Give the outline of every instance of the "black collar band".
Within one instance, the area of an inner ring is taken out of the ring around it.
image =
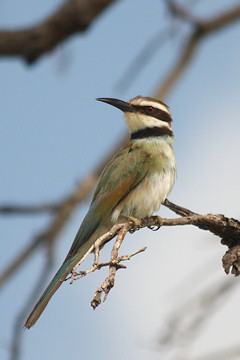
[[[148,128],[148,127],[139,130],[131,134],[131,140],[142,139],[153,137],[172,136],[173,134],[172,130],[170,128],[166,127],[154,127]]]

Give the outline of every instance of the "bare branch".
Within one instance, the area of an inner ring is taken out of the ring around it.
[[[157,230],[163,226],[192,225],[199,227],[200,229],[207,230],[220,237],[226,241],[230,236],[233,243],[234,239],[237,245],[240,240],[240,222],[234,219],[229,219],[221,215],[212,215],[214,214],[201,215],[194,213],[187,209],[174,204],[166,200],[166,205],[170,208],[183,216],[182,218],[169,219],[161,218],[158,216],[153,216],[149,218],[141,219],[136,222],[132,221],[120,224],[115,224],[106,234],[102,235],[86,253],[79,263],[77,263],[72,270],[71,275],[66,280],[71,279],[70,283],[104,267],[109,266],[109,275],[99,287],[95,293],[91,304],[94,309],[101,304],[102,293],[105,293],[103,301],[105,301],[110,291],[114,285],[116,272],[119,269],[127,267],[121,264],[121,262],[129,259],[133,256],[141,252],[145,251],[146,247],[143,248],[129,255],[122,256],[118,256],[119,249],[127,233],[135,231],[137,229],[147,227],[152,230]],[[99,251],[102,246],[116,235],[118,236],[112,248],[110,261],[106,262],[99,262]],[[238,252],[235,251],[234,255],[225,265],[223,260],[223,263],[226,272],[229,272],[230,267],[233,267],[236,275],[240,274],[236,269],[235,263],[240,261],[240,255],[239,244],[234,249],[238,248]],[[77,272],[76,270],[79,266],[86,258],[94,250],[94,262],[92,267],[88,270]]]
[[[44,236],[39,235],[19,254],[10,264],[9,266],[4,269],[1,273],[0,280],[0,286],[2,286],[15,272],[28,258],[39,246],[45,239]]]
[[[46,19],[32,27],[20,30],[0,31],[0,56],[19,56],[26,60],[28,64],[34,63],[38,58],[46,53],[51,51],[58,45],[72,35],[79,32],[84,32],[91,24],[98,15],[108,6],[114,1],[112,0],[103,0],[99,1],[91,0],[70,0],[64,2],[57,10]]]
[[[230,248],[240,245],[240,221],[232,218],[227,218],[223,215],[212,215],[214,214],[200,215],[195,213],[185,208],[179,206],[172,203],[166,199],[164,205],[179,215],[184,217],[180,219],[169,219],[168,222],[165,218],[163,225],[171,226],[172,225],[185,225],[189,224],[194,225],[203,230],[208,230],[214,234],[222,238],[222,244],[226,245]]]
[[[230,25],[234,22],[240,20],[240,6],[238,5],[233,8],[230,8],[230,10],[223,13],[211,19],[199,23],[199,27],[206,33],[209,33],[213,31],[217,31],[221,29],[222,30],[225,26],[229,26]]]
[[[72,275],[67,279],[65,280],[71,279],[71,283],[75,280],[76,280],[80,279],[88,274],[107,266],[117,266],[117,270],[119,268],[126,268],[126,266],[121,264],[119,264],[123,261],[130,260],[131,258],[132,257],[146,250],[147,247],[144,247],[140,249],[129,255],[125,255],[109,260],[111,261],[105,262],[101,262],[101,263],[94,261],[94,263],[92,267],[88,270],[76,272],[72,271]]]
[[[71,279],[70,283],[73,283],[74,280],[80,279],[88,274],[100,269],[103,267],[109,266],[109,276],[105,280],[99,287],[95,293],[91,304],[94,309],[101,303],[101,297],[103,292],[105,293],[103,302],[105,301],[111,289],[114,285],[115,279],[116,270],[127,267],[123,265],[120,262],[128,260],[132,257],[141,252],[145,251],[146,247],[143,248],[129,255],[122,256],[118,257],[118,252],[121,245],[128,231],[130,231],[133,226],[133,222],[128,222],[130,223],[117,224],[112,227],[111,230],[99,238],[95,243],[87,252],[78,264],[72,269],[71,276],[65,280]],[[106,262],[99,263],[99,249],[109,240],[113,238],[117,234],[118,234],[117,238],[112,249],[110,261]],[[76,270],[79,266],[94,249],[94,262],[92,267],[88,270],[77,272]]]
[[[48,213],[46,212],[52,213],[56,212],[60,209],[58,204],[51,204],[31,205],[21,205],[15,204],[17,205],[11,204],[13,205],[6,204],[5,206],[4,204],[0,206],[0,214],[5,215],[33,215],[41,213]]]
[[[223,267],[226,273],[229,274],[231,268],[231,273],[236,276],[240,275],[240,247],[238,244],[237,246],[231,247],[226,253],[223,257],[222,261]]]
[[[130,228],[131,228],[132,224],[124,224],[119,232],[111,253],[111,259],[109,267],[109,274],[107,278],[105,280],[99,287],[95,293],[92,301],[91,302],[91,306],[92,306],[94,310],[99,304],[100,306],[102,293],[104,292],[104,297],[103,301],[105,301],[110,291],[114,285],[116,272],[118,269],[123,268],[123,267],[118,259],[118,251],[126,235]]]
[[[214,17],[208,20],[204,21],[195,20],[193,24],[192,17],[186,17],[186,10],[184,9],[179,10],[179,4],[177,13],[180,14],[181,12],[185,14],[184,17],[191,20],[190,21],[194,26],[193,30],[186,41],[181,54],[179,56],[173,68],[169,72],[165,79],[161,85],[155,96],[160,99],[164,98],[169,91],[179,78],[187,67],[194,56],[198,47],[199,47],[201,40],[205,39],[209,35],[214,32],[221,30],[226,26],[230,25],[236,21],[240,21],[240,7],[239,5],[223,14]]]
[[[125,224],[127,223],[121,223],[119,224],[115,224],[108,232],[103,235],[98,239],[96,241],[86,253],[82,258],[74,267],[72,270],[71,275],[71,283],[75,280],[76,280],[84,276],[88,273],[95,271],[99,266],[99,253],[100,249],[104,244],[115,236],[121,231],[126,231],[126,233],[131,229],[132,225],[131,223]],[[90,270],[86,271],[82,271],[79,273],[76,272],[76,270],[89,254],[94,251],[94,257],[95,255],[93,267]],[[105,266],[104,264],[100,267]]]
[[[184,40],[185,44],[182,51],[178,56],[174,67],[169,72],[162,84],[160,88],[156,93],[155,97],[160,99],[164,98],[182,74],[193,58],[196,51],[200,44],[200,40],[204,39],[213,32],[220,30],[238,20],[240,20],[240,7],[238,6],[224,13],[207,20],[200,20],[193,16],[186,8],[172,0],[166,0],[167,7],[173,17],[178,17],[191,24],[193,29],[187,39]],[[161,33],[154,36],[142,49],[117,85],[117,86],[123,90],[132,81],[154,53],[157,50],[164,44],[164,40],[170,39],[174,37],[176,33],[176,29],[173,31],[168,31],[164,34]],[[177,31],[179,34],[179,29]]]
[[[36,236],[35,236],[33,240],[12,262],[5,270],[0,277],[0,286],[11,276],[13,275],[17,268],[21,266],[28,258],[31,254],[35,251],[43,244],[47,246],[52,248],[56,239],[78,203],[82,201],[91,190],[97,179],[97,175],[91,175],[84,179],[76,190],[63,200],[59,203],[59,207],[55,217],[51,220],[47,228]]]
[[[165,206],[177,214],[177,215],[184,216],[198,215],[198,214],[187,209],[177,205],[171,202],[167,199],[166,199],[163,204]]]
[[[178,17],[185,21],[190,22],[195,24],[197,23],[197,19],[195,19],[187,8],[181,4],[181,5],[173,0],[165,0],[165,2],[170,13],[174,18]]]

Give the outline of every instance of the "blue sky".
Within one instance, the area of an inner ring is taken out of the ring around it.
[[[163,6],[159,1],[153,0],[139,4],[137,0],[125,1],[112,5],[91,27],[85,34],[73,37],[54,52],[44,57],[30,68],[20,59],[0,58],[1,99],[0,114],[1,177],[0,194],[2,203],[36,203],[61,199],[87,174],[122,137],[126,129],[121,112],[95,101],[95,97],[115,97],[127,100],[139,94],[152,96],[171,65],[180,46],[177,38],[159,50],[127,90],[123,91],[115,87],[130,63],[149,40],[157,33],[165,30],[171,23]],[[103,271],[88,277],[69,287],[67,283],[58,291],[35,327],[23,335],[23,359],[108,359],[159,359],[160,355],[169,356],[157,350],[157,334],[164,326],[167,315],[175,307],[190,297],[193,292],[217,281],[226,281],[226,276],[221,267],[221,257],[226,249],[210,234],[190,227],[163,229],[157,232],[142,231],[127,238],[121,251],[125,254],[147,245],[147,251],[131,260],[127,269],[118,272],[115,286],[106,303],[93,312],[90,306],[91,296],[105,277]],[[190,66],[165,101],[170,106],[174,120],[173,127],[177,140],[174,147],[178,165],[178,178],[169,200],[201,213],[222,213],[231,217],[239,217],[239,130],[240,56],[239,23],[203,41]],[[9,359],[9,349],[15,316],[25,303],[43,263],[44,251],[34,256],[2,289],[0,301],[1,316],[0,357],[4,360]],[[234,344],[238,341],[238,321],[230,309],[239,302],[240,291],[235,289],[230,302],[226,303],[214,321],[206,323],[202,333],[188,355],[197,356],[219,347]],[[17,255],[48,222],[48,216],[2,217],[0,229],[2,250],[0,256],[2,270]],[[59,1],[35,3],[23,0],[16,12],[16,1],[2,2],[0,19],[1,28],[27,26],[41,19],[58,5]],[[68,250],[88,206],[86,202],[74,214],[59,238],[53,272],[57,269]],[[202,1],[196,6],[195,13],[212,14],[218,5],[217,1]],[[207,272],[200,276],[199,269],[204,269],[206,263],[211,263],[211,275]],[[165,209],[161,209],[162,216],[173,216]],[[108,245],[103,252],[106,258],[110,249]],[[227,7],[230,1],[223,1],[223,7]],[[185,278],[192,279],[186,284]],[[220,325],[225,322],[224,330]]]

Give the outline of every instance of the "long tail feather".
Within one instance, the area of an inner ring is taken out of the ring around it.
[[[73,260],[73,257],[68,257],[62,265],[46,289],[36,305],[35,306],[32,311],[25,323],[24,327],[28,329],[34,325],[44,310],[48,303],[51,298],[60,286],[67,276],[71,270],[72,269],[72,265],[71,264]]]
[[[28,329],[34,325],[44,310],[51,298],[61,285],[67,276],[72,270],[74,266],[78,263],[94,243],[98,237],[99,237],[107,231],[108,228],[109,227],[103,224],[98,227],[98,222],[91,222],[90,225],[86,224],[88,220],[88,214],[87,214],[76,236],[73,244],[65,260],[60,268],[46,289],[33,309],[31,313],[25,323],[24,327]]]

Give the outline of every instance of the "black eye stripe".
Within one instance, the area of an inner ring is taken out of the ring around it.
[[[156,108],[152,106],[146,106],[134,105],[135,110],[136,112],[140,112],[147,115],[151,116],[159,120],[170,122],[172,121],[172,119],[169,113],[163,110]]]

